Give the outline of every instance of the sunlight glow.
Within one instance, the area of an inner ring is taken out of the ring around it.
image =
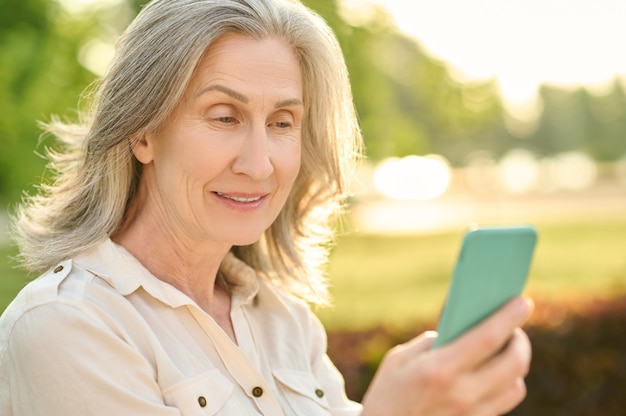
[[[591,157],[582,152],[569,152],[560,154],[548,161],[549,173],[553,186],[557,189],[572,191],[582,191],[592,186],[596,180],[597,174],[597,169],[595,163]]]
[[[582,191],[587,189],[594,185],[597,179],[597,166],[591,157],[586,153],[573,151],[559,154],[552,157],[540,159],[531,152],[521,149],[514,149],[506,154],[498,163],[487,152],[479,152],[470,155],[463,171],[463,176],[467,185],[471,191],[483,194],[503,192],[513,194],[527,194],[533,192]],[[626,158],[623,172],[626,176]]]
[[[491,155],[485,151],[478,151],[469,154],[466,162],[466,166],[463,172],[465,181],[471,191],[481,194],[488,194],[500,191],[501,180],[500,182],[498,167],[497,163]]]
[[[462,0],[443,0],[428,2],[400,0],[349,0],[351,8],[356,10],[361,5],[374,3],[386,8],[391,14],[400,29],[417,40],[427,51],[472,79],[497,78],[506,103],[511,102],[517,104],[533,100],[539,84],[544,83],[562,86],[571,85],[601,85],[613,80],[616,75],[626,74],[626,54],[620,53],[626,34],[623,18],[626,14],[626,2],[619,0],[599,0],[592,2],[585,0],[530,0],[513,2],[497,0],[466,1]]]
[[[615,167],[615,174],[619,183],[623,186],[626,187],[626,155],[624,155],[616,162]]]
[[[101,76],[105,73],[115,53],[115,49],[114,44],[94,39],[85,43],[80,49],[78,57],[80,64],[96,75]]]
[[[539,165],[534,155],[528,151],[519,149],[515,149],[507,153],[500,162],[499,166],[502,183],[505,190],[510,193],[517,194],[526,193],[536,188],[539,178]]]
[[[451,172],[449,164],[443,157],[436,155],[420,156],[412,155],[401,158],[391,158],[383,160],[376,168],[373,178],[373,184],[376,191],[387,198],[401,200],[430,200],[435,199],[444,194],[448,188],[451,178]]]
[[[121,4],[123,0],[57,0],[68,12],[73,13],[81,13],[86,11],[95,7],[110,6],[114,5]]]

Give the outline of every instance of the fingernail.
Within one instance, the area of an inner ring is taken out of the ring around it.
[[[522,306],[521,310],[525,319],[528,319],[532,313],[534,309],[534,301],[530,298],[522,298],[523,303],[521,301]]]

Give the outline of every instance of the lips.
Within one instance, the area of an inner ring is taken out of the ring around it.
[[[261,196],[246,197],[233,195],[225,194],[220,192],[216,192],[217,195],[221,197],[242,203],[249,203],[254,202],[259,200],[263,197]]]

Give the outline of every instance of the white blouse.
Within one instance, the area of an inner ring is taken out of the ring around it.
[[[233,287],[231,318],[237,340],[236,345],[214,320],[182,292],[155,277],[121,246],[106,240],[87,254],[61,263],[25,287],[0,318],[0,415],[107,415],[209,415],[232,416],[255,415],[277,416],[358,415],[362,408],[345,397],[342,377],[326,355],[326,335],[321,325],[305,303],[294,299],[258,277],[252,269],[229,253],[221,268],[229,281],[237,284]]]

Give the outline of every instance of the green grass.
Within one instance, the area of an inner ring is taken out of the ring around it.
[[[460,231],[439,234],[404,236],[391,236],[350,234],[341,238],[333,253],[329,270],[334,306],[317,311],[329,330],[345,328],[358,329],[381,324],[400,327],[433,321],[437,316],[444,299],[462,235]],[[598,297],[611,297],[626,292],[626,218],[603,221],[591,220],[565,224],[538,225],[539,240],[526,293],[538,300],[557,302],[564,300]],[[27,281],[24,273],[14,269],[8,260],[0,261],[0,310],[1,312]],[[5,259],[15,254],[14,248],[0,246],[0,258]]]
[[[433,322],[437,317],[445,297],[462,236],[462,231],[454,233],[408,236],[347,235],[340,240],[331,258],[330,270],[334,306],[318,311],[319,316],[329,329],[363,328],[380,324],[402,328],[412,324]],[[594,220],[566,224],[538,225],[539,239],[529,279],[526,294],[540,301],[553,302],[599,297],[611,297],[626,292],[626,219],[603,221]]]
[[[438,310],[445,295],[445,286],[457,253],[460,234],[447,233],[441,234],[405,236],[361,235],[355,234],[343,237],[339,242],[331,258],[329,273],[331,277],[331,292],[333,296],[333,306],[319,311],[318,315],[329,328],[357,328],[370,326],[380,323],[388,325],[401,325],[420,319],[426,319]]]

